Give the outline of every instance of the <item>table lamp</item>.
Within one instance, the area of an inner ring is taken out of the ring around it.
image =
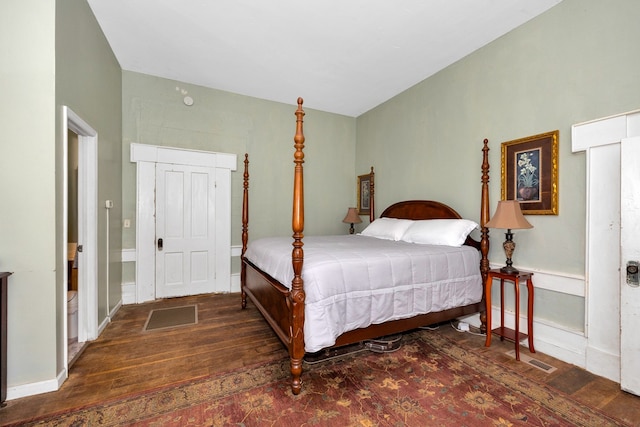
[[[351,224],[350,225],[349,234],[354,234],[355,230],[354,229],[354,224],[361,223],[362,221],[360,217],[357,212],[356,208],[350,207],[345,217],[342,222]]]
[[[512,266],[512,262],[511,258],[516,246],[513,240],[513,234],[510,230],[517,229],[527,229],[533,227],[525,218],[521,211],[519,202],[515,200],[504,200],[499,202],[494,216],[484,225],[489,228],[507,229],[505,235],[506,239],[503,246],[506,256],[506,265],[499,270],[504,273],[517,274],[518,270]]]

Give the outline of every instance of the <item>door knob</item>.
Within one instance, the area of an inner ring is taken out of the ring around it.
[[[639,266],[640,264],[636,261],[628,261],[626,268],[626,277],[627,275],[626,281],[629,286],[633,287],[637,287],[640,285],[639,280]]]

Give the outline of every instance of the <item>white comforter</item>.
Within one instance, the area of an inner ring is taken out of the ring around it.
[[[304,261],[302,273],[306,295],[304,332],[306,352],[315,352],[335,344],[336,338],[344,332],[370,325],[479,302],[482,297],[482,281],[479,269],[480,256],[477,250],[468,246],[458,247],[423,245],[385,240],[357,235],[304,237]],[[293,270],[291,260],[292,238],[263,238],[249,244],[245,257],[290,289],[293,276]]]

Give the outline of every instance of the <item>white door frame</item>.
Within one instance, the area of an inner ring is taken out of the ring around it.
[[[78,181],[79,185],[78,192],[78,226],[79,242],[83,247],[83,251],[80,257],[78,284],[78,341],[82,342],[96,339],[98,334],[98,298],[97,294],[98,278],[97,219],[97,150],[98,134],[93,128],[67,106],[62,106],[63,134],[63,228],[62,249],[64,264],[60,267],[63,272],[64,287],[62,286],[64,293],[61,299],[63,306],[58,308],[58,312],[64,313],[64,330],[65,344],[68,339],[67,312],[67,293],[68,274],[67,270],[68,210],[68,132],[72,131],[78,135]],[[68,348],[64,345],[64,366],[68,366]]]
[[[585,266],[585,275],[587,287],[586,304],[586,328],[588,343],[585,365],[587,370],[620,383],[621,374],[620,351],[620,256],[618,251],[611,251],[612,247],[620,248],[620,191],[613,195],[612,188],[620,188],[619,183],[620,172],[616,173],[609,164],[617,161],[619,169],[619,145],[623,139],[640,136],[640,110],[634,111],[578,124],[572,126],[572,152],[587,152],[587,218]],[[601,226],[603,219],[609,218],[612,224],[608,232]],[[611,289],[610,277],[616,274],[615,289]],[[612,307],[617,307],[617,313],[612,313]]]
[[[137,163],[136,176],[136,289],[135,303],[140,303],[155,300],[155,190],[156,176],[155,167],[156,163],[168,163],[215,168],[216,178],[216,290],[220,292],[229,292],[231,288],[231,211],[231,171],[237,170],[237,156],[233,154],[181,149],[172,147],[166,147],[135,143],[131,143],[130,161]]]
[[[623,139],[620,145],[621,181],[620,238],[621,242],[620,263],[621,274],[620,281],[620,313],[621,335],[620,339],[621,349],[621,389],[640,396],[640,344],[638,340],[638,328],[640,317],[640,287],[636,284],[627,282],[626,266],[629,261],[640,262],[640,243],[637,239],[640,235],[640,195],[638,191],[640,179],[640,135],[635,137]]]

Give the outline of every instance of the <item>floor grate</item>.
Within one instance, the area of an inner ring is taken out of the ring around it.
[[[195,324],[198,322],[197,309],[197,305],[188,305],[186,306],[158,309],[151,310],[147,320],[143,328],[144,331],[159,330]]]
[[[554,367],[536,359],[524,354],[521,350],[520,355],[520,361],[528,364],[532,366],[545,372],[550,373],[554,372],[557,368]],[[515,350],[511,350],[505,353],[515,359]]]

